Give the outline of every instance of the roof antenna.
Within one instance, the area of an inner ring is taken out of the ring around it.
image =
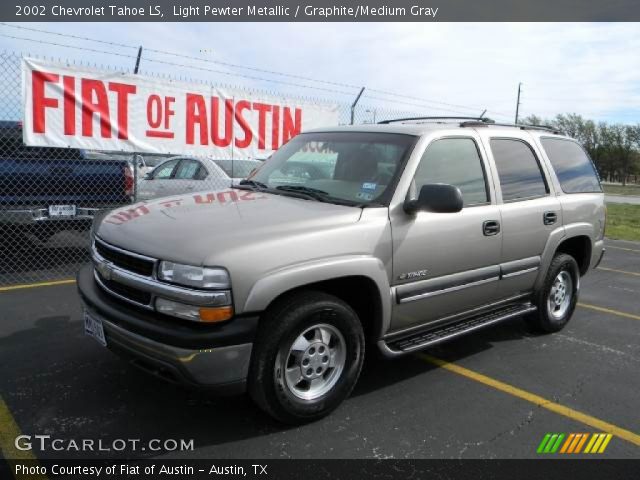
[[[484,116],[487,111],[487,109],[483,110],[483,111],[478,118],[479,120],[483,120]]]

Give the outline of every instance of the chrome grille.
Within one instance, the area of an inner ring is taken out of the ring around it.
[[[92,255],[94,266],[94,275],[97,282],[102,289],[109,294],[119,299],[146,309],[154,310],[155,298],[159,296],[166,299],[197,306],[223,306],[232,304],[230,290],[205,291],[159,281],[156,276],[156,265],[159,260],[115,247],[96,237],[93,242]]]
[[[116,248],[96,238],[95,241],[95,249],[100,256],[117,266],[140,275],[151,277],[154,271],[155,261],[151,259]]]

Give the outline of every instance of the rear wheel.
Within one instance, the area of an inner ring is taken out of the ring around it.
[[[570,255],[559,253],[553,259],[542,286],[535,292],[533,298],[538,310],[527,317],[527,321],[534,329],[549,333],[556,332],[564,328],[569,321],[575,309],[579,292],[579,268],[574,258]]]
[[[336,408],[351,392],[360,373],[364,357],[364,336],[361,324],[356,314],[348,304],[333,296],[320,292],[304,292],[287,298],[270,308],[263,319],[255,342],[249,378],[249,392],[254,401],[265,411],[280,421],[293,424],[306,423],[323,417]]]

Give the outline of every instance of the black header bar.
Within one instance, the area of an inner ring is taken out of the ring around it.
[[[640,11],[637,0],[395,0],[12,0],[3,0],[0,4],[0,21],[9,22],[251,22],[451,22],[573,21],[640,21]]]

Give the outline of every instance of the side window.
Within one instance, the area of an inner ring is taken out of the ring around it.
[[[174,159],[176,160],[169,161],[163,164],[156,169],[153,174],[154,179],[170,179],[175,167],[179,163],[179,159]]]
[[[470,138],[445,138],[433,142],[429,145],[420,162],[414,178],[416,195],[423,185],[441,183],[450,184],[458,187],[463,195],[464,206],[468,206],[488,203],[489,199],[482,162],[475,141]]]
[[[582,147],[573,141],[564,139],[544,137],[541,140],[542,145],[555,171],[564,193],[578,193],[601,192],[601,186],[595,169],[590,159]]]
[[[196,175],[201,167],[201,163],[195,160],[187,159],[183,159],[180,163],[174,175],[174,179],[185,180],[192,180],[196,178]]]
[[[200,165],[200,166],[194,177],[197,180],[204,180],[207,178],[208,174],[208,173],[204,165]]]
[[[491,139],[490,144],[498,172],[504,202],[523,200],[544,196],[549,193],[541,168],[533,151],[529,145],[522,140],[512,139]]]

